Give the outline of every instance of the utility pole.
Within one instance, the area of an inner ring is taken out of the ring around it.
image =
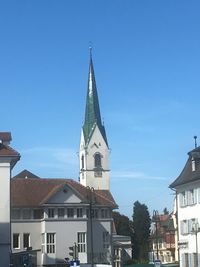
[[[159,219],[159,215],[157,210],[154,210],[153,213],[153,219],[155,223],[155,227],[156,233],[155,231],[156,237],[156,259],[158,260],[159,259],[159,255],[158,242],[158,225],[157,224]]]
[[[89,211],[90,227],[90,232],[91,248],[91,267],[95,266],[94,265],[94,261],[93,258],[94,254],[93,247],[93,212],[94,196],[94,188],[92,187],[87,186],[88,191],[89,205]]]

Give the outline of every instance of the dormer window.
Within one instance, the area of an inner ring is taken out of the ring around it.
[[[191,163],[192,167],[192,171],[195,171],[196,169],[196,163],[194,158],[192,156]]]

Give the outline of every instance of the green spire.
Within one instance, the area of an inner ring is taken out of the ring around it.
[[[95,79],[94,70],[91,52],[91,48],[90,50],[90,63],[89,67],[88,86],[85,114],[85,119],[83,127],[83,131],[86,145],[88,143],[96,125],[98,126],[101,133],[107,145],[107,140],[104,125],[103,127],[101,119],[100,110],[98,96]]]

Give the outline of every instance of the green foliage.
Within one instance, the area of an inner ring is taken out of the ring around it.
[[[126,217],[128,216],[122,215],[118,212],[113,212],[113,217],[114,221],[117,234],[119,235],[132,236],[133,234],[133,229],[132,231],[133,227],[132,224],[133,224],[131,220],[128,219],[130,218]]]
[[[148,209],[146,205],[137,201],[134,203],[133,212],[133,227],[134,231],[133,238],[133,258],[137,261],[141,263],[149,262],[148,261],[149,242],[151,221]]]

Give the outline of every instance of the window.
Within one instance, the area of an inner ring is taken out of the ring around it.
[[[83,217],[83,212],[82,208],[77,208],[77,218],[79,218]]]
[[[23,209],[22,212],[22,218],[25,219],[31,219],[31,210],[29,209]]]
[[[58,216],[59,218],[63,218],[65,213],[65,212],[64,208],[58,208]]]
[[[47,241],[46,248],[47,248],[46,250],[48,254],[52,254],[55,253],[55,240],[56,234],[54,233],[47,233]]]
[[[94,174],[95,177],[102,177],[102,171],[95,171]]]
[[[72,218],[73,216],[74,218],[74,209],[72,208],[68,208],[67,211],[67,216]]]
[[[186,191],[185,191],[181,193],[180,194],[180,206],[183,207],[187,205],[187,198]]]
[[[101,160],[101,154],[100,153],[96,153],[94,156],[94,164],[95,168],[101,168],[102,167]]]
[[[19,249],[20,247],[20,235],[18,233],[14,233],[13,236],[13,248],[15,249]]]
[[[84,232],[78,232],[77,234],[78,252],[86,252],[86,233]]]
[[[188,267],[189,267],[189,260],[188,253],[184,253],[186,254],[182,254],[184,255],[184,259],[185,265],[183,266]]]
[[[187,234],[188,234],[189,230],[188,232],[189,228],[188,230],[188,221],[186,220],[184,220],[180,222],[181,228],[181,233],[182,235]]]
[[[106,209],[101,209],[101,218],[108,218],[108,210]]]
[[[89,218],[89,209],[86,209],[86,217]]]
[[[14,219],[20,219],[20,209],[12,209],[11,214],[11,218]]]
[[[84,169],[84,155],[82,155],[81,158],[81,168]]]
[[[41,209],[34,209],[33,212],[33,218],[36,219],[42,219],[43,217],[43,210]]]
[[[23,236],[23,248],[29,248],[30,246],[30,234],[28,233],[24,233]]]
[[[196,163],[195,165],[195,160],[192,156],[191,163],[192,167],[192,171],[195,171],[196,169],[196,165],[195,167]]]
[[[45,253],[45,233],[42,233],[41,240],[42,241],[41,244],[42,244],[41,249],[42,253]]]
[[[54,209],[53,208],[49,208],[48,211],[48,218],[54,218]]]
[[[92,218],[98,218],[98,209],[92,209],[91,214]]]
[[[105,231],[103,233],[103,247],[104,249],[108,249],[110,244],[110,237],[109,232]]]
[[[188,191],[188,205],[191,205],[196,204],[196,190],[194,189],[192,189]]]

